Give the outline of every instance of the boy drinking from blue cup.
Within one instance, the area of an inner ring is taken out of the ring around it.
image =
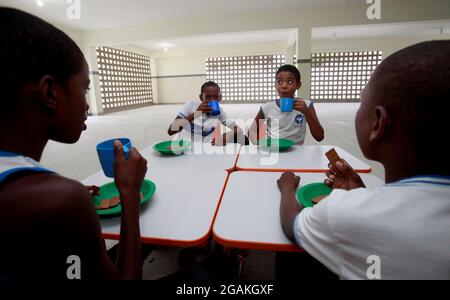
[[[291,65],[283,65],[277,70],[276,77],[276,90],[280,98],[265,104],[261,107],[251,127],[249,136],[252,143],[256,144],[261,137],[259,135],[260,125],[266,122],[267,127],[266,132],[267,138],[283,138],[291,140],[300,145],[304,143],[306,132],[306,128],[308,123],[312,136],[318,141],[324,140],[324,131],[317,117],[315,109],[311,100],[305,100],[301,98],[296,98],[295,93],[301,86],[301,77],[300,73],[296,67]]]
[[[221,100],[221,94],[219,85],[211,80],[202,85],[199,100],[193,100],[189,101],[184,105],[179,113],[168,129],[168,134],[171,136],[179,133],[179,139],[191,141],[199,140],[203,142],[209,142],[215,145],[224,145],[230,142],[245,144],[247,139],[240,128],[235,124],[233,120],[229,118],[219,104]],[[221,135],[218,139],[213,138],[215,132],[221,124],[232,129],[232,130]]]
[[[211,112],[209,113],[213,116],[216,116],[220,114],[221,113],[220,108],[219,101],[217,100],[213,100],[207,103],[211,108]]]

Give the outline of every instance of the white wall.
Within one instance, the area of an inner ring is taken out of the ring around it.
[[[65,33],[73,40],[74,40],[77,45],[82,49],[83,47],[83,34],[86,32],[70,28],[62,25],[52,24],[56,27]]]
[[[192,100],[197,99],[200,93],[200,88],[202,84],[206,81],[206,76],[197,76],[193,77],[177,77],[161,78],[157,78],[158,100],[158,104],[165,104],[184,103],[188,100]]]
[[[158,70],[158,76],[188,75],[199,74],[205,74],[205,56],[201,55],[194,55],[188,52],[187,51],[185,56],[169,57],[155,57],[156,62]]]

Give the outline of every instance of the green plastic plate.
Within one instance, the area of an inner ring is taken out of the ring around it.
[[[312,200],[313,198],[321,196],[328,195],[331,193],[331,190],[326,184],[318,182],[320,183],[314,183],[303,186],[297,190],[297,196],[298,200],[303,207],[311,207],[315,204]]]
[[[100,195],[98,196],[94,196],[93,200],[95,207],[98,207],[103,199],[110,199],[115,196],[119,196],[119,192],[114,182],[112,182],[101,186],[99,191]],[[154,194],[156,190],[156,186],[152,181],[148,180],[144,180],[141,187],[141,193],[143,194],[143,198],[140,203],[141,206],[150,200]],[[107,209],[97,209],[97,214],[101,216],[115,216],[121,214],[121,205],[120,202],[117,206]]]
[[[278,139],[269,138],[267,139],[263,139],[258,141],[258,144],[262,147],[271,150],[275,151],[277,150],[281,150],[281,151],[289,148],[294,145],[295,145],[295,142],[291,140],[282,138]]]
[[[166,155],[179,155],[183,154],[185,150],[189,148],[192,144],[188,141],[181,140],[179,141],[167,141],[163,142],[153,145],[153,149],[156,151]]]

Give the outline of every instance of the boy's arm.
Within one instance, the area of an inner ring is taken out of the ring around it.
[[[185,118],[178,116],[176,118],[171,124],[168,129],[168,135],[171,136],[179,132],[185,128],[186,127],[190,125],[190,124],[194,119],[194,117],[192,113]]]
[[[219,146],[223,146],[230,142],[239,144],[244,145],[248,144],[248,139],[241,128],[233,123],[233,124],[228,127],[232,129],[233,130],[223,133],[221,137],[221,140],[216,140],[214,139],[211,143],[214,145]]]
[[[3,189],[2,194],[19,208],[10,207],[13,217],[9,223],[13,240],[9,247],[15,247],[10,258],[12,264],[23,265],[26,260],[24,253],[24,247],[30,247],[22,239],[36,241],[33,245],[37,257],[29,262],[30,267],[38,278],[42,276],[52,278],[66,279],[67,270],[70,266],[66,260],[71,256],[76,255],[79,259],[79,267],[81,279],[120,279],[119,272],[107,254],[101,235],[99,219],[94,207],[91,196],[84,186],[78,182],[62,177],[56,174],[40,173],[28,173],[10,181]],[[14,212],[20,209],[20,215]],[[25,231],[28,237],[23,236]]]
[[[298,98],[296,98],[294,108],[296,110],[302,112],[305,117],[310,129],[312,135],[316,140],[320,142],[324,139],[324,130],[319,121],[314,107],[312,104],[308,109],[306,102],[302,99]]]
[[[260,110],[254,120],[250,128],[248,136],[250,140],[253,144],[257,144],[260,138],[259,134],[260,128],[260,120],[264,119],[264,116],[262,111]]]
[[[297,216],[303,208],[300,204],[296,201],[295,192],[299,184],[300,177],[296,176],[291,172],[287,172],[282,174],[280,178],[277,182],[281,193],[280,212],[280,218],[282,227],[285,234],[291,241],[295,242],[294,234],[293,229],[294,221]]]
[[[115,149],[116,161],[114,167],[116,176],[115,181],[120,193],[122,209],[119,247],[115,266],[108,256],[101,236],[101,230],[98,217],[93,206],[91,197],[87,190],[79,183],[70,183],[70,187],[64,189],[67,196],[65,196],[67,205],[63,206],[61,224],[70,239],[69,245],[71,249],[65,249],[75,255],[80,252],[81,261],[82,279],[142,279],[141,250],[139,220],[140,187],[146,171],[146,160],[141,157],[135,148],[131,148],[129,158],[126,162],[121,143],[115,142]]]
[[[140,189],[147,170],[147,162],[134,147],[130,151],[128,160],[127,161],[122,148],[122,144],[118,141],[114,141],[115,158],[114,169],[115,177],[114,179],[120,194],[122,209],[120,239],[116,264],[124,279],[141,279],[142,275],[141,256],[140,230],[139,225]]]
[[[296,201],[295,192],[299,183],[300,178],[289,172],[282,175],[278,182],[281,193],[280,215],[282,228],[287,237],[296,244],[302,248],[333,272],[340,275],[342,263],[342,251],[334,236],[330,226],[328,204],[331,202],[339,201],[335,194],[333,201],[328,200],[324,200],[315,206],[304,211],[302,206]],[[351,222],[348,218],[343,217],[343,220]],[[341,197],[346,194],[340,194]]]
[[[70,188],[66,187],[67,197],[65,197],[67,205],[61,208],[60,214],[61,218],[60,222],[60,226],[71,241],[63,243],[68,245],[68,248],[61,251],[80,256],[81,279],[99,279],[114,280],[122,278],[122,274],[107,254],[103,239],[101,237],[101,229],[98,217],[93,205],[91,196],[76,183],[72,183]]]

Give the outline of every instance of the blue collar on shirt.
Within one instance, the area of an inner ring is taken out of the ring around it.
[[[450,176],[434,175],[417,175],[419,176],[415,176],[408,178],[402,179],[398,181],[388,184],[386,185],[389,186],[400,186],[418,183],[437,185],[449,186],[450,188]]]
[[[21,155],[16,153],[5,151],[0,150],[0,157],[10,157],[21,156]]]

